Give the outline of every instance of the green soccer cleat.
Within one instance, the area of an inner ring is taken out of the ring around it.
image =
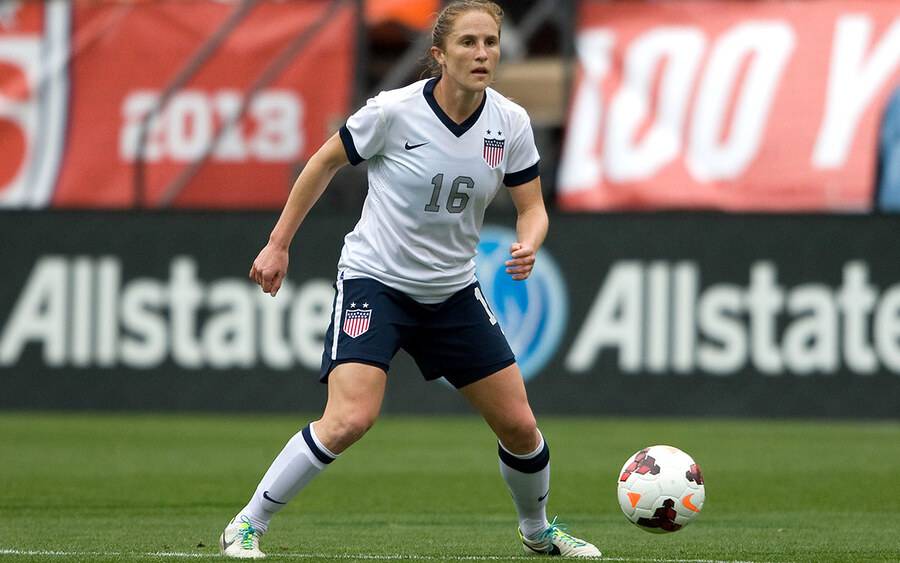
[[[220,537],[220,553],[226,557],[237,558],[258,559],[265,558],[266,554],[259,549],[259,540],[261,535],[253,526],[247,516],[241,516],[239,520],[235,518],[228,524]]]
[[[599,558],[603,556],[598,548],[592,544],[571,535],[565,531],[565,526],[557,521],[556,516],[548,527],[536,539],[532,540],[525,537],[519,528],[518,535],[523,544],[524,551],[529,554],[583,558]]]

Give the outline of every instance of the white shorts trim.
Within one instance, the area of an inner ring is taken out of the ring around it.
[[[331,360],[337,360],[338,340],[339,334],[341,330],[342,307],[343,291],[343,275],[341,272],[338,276],[336,283],[337,292],[334,311],[333,326],[333,340],[331,350]]]

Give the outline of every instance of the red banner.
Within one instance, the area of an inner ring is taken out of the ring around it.
[[[6,2],[0,5],[0,176],[0,207],[130,207],[275,208],[283,204],[297,171],[347,114],[352,82],[354,11],[352,3],[317,0],[258,3],[249,7],[236,2],[158,0],[151,2]]]
[[[559,179],[559,204],[567,210],[597,210],[697,208],[760,211],[864,211],[872,208],[877,158],[877,136],[886,100],[900,84],[900,11],[895,0],[820,0],[768,2],[707,1],[653,2],[581,2],[577,43],[578,69]]]

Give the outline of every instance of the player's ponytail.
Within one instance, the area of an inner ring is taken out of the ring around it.
[[[463,14],[470,11],[481,11],[486,13],[494,19],[498,27],[498,35],[501,26],[504,13],[502,8],[493,1],[485,0],[454,0],[441,10],[436,17],[432,32],[432,46],[445,49],[447,36],[450,34],[457,19]],[[432,54],[430,48],[422,58],[422,63],[425,68],[422,73],[422,77],[439,77],[442,73],[441,67]]]

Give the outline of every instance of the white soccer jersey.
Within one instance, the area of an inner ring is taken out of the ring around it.
[[[538,177],[538,156],[529,119],[525,110],[488,87],[480,107],[463,124],[454,123],[441,109],[432,95],[438,78],[417,82],[404,88],[381,93],[352,115],[339,133],[351,164],[368,161],[368,192],[358,224],[346,237],[338,267],[345,278],[371,277],[424,303],[438,303],[475,280],[474,258],[485,211],[502,184],[512,188]]]

